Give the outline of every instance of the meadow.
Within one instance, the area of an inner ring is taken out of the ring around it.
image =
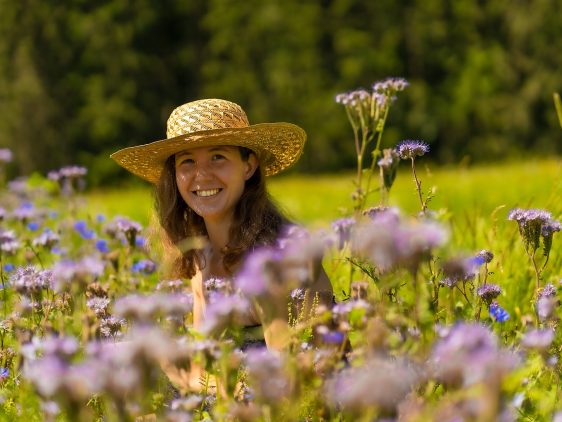
[[[170,277],[166,263],[177,248],[165,249],[155,231],[150,186],[134,184],[96,191],[82,191],[86,168],[71,166],[42,175],[8,181],[0,191],[0,277],[1,281],[0,362],[0,420],[101,421],[165,420],[170,421],[377,421],[381,422],[470,421],[561,421],[562,332],[560,328],[562,283],[562,160],[555,158],[472,166],[463,163],[443,168],[431,164],[428,144],[407,139],[393,148],[378,150],[392,96],[407,86],[403,80],[393,79],[376,84],[372,95],[359,90],[336,99],[348,108],[358,152],[358,172],[326,175],[288,175],[269,179],[270,192],[296,223],[272,245],[249,252],[233,280],[212,278],[204,282],[208,302],[203,325],[193,328],[193,296],[190,280]],[[283,348],[258,347],[262,342],[238,322],[252,309],[258,309],[263,322],[280,324],[287,331]],[[334,289],[333,301],[310,294],[310,286],[317,278],[320,259]],[[371,110],[373,121],[360,129],[351,113]],[[203,239],[187,238],[174,246],[199,248]],[[369,171],[361,160],[371,150],[378,159]],[[204,369],[195,386],[187,382],[198,367]]]
[[[549,208],[559,205],[562,194],[562,163],[560,159],[542,159],[532,158],[525,161],[520,161],[472,166],[453,166],[441,167],[433,165],[422,167],[421,174],[424,190],[436,186],[436,193],[430,207],[435,210],[445,209],[460,220],[467,210],[482,215],[490,215],[497,207],[504,206],[503,216],[510,208],[523,207]],[[275,176],[268,179],[268,185],[271,195],[287,214],[297,222],[309,226],[320,227],[349,213],[351,206],[351,193],[353,189],[353,173],[303,175],[297,174]],[[140,185],[136,183],[118,187],[88,192],[87,198],[90,209],[109,215],[126,215],[144,224],[149,223],[153,201],[150,184]],[[419,209],[410,170],[405,166],[400,171],[392,190],[391,203],[408,213],[413,213]],[[374,191],[370,198],[373,205],[378,203],[378,193]]]

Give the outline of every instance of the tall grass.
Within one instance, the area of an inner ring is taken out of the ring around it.
[[[510,208],[517,206],[542,207],[559,211],[562,195],[562,162],[559,158],[474,166],[454,167],[421,166],[419,171],[423,189],[427,191],[434,186],[436,190],[434,198],[429,205],[431,209],[449,213],[462,221],[470,214],[488,215],[501,206],[500,215],[505,215]],[[351,173],[308,175],[290,174],[273,177],[268,180],[270,192],[279,205],[296,221],[307,225],[319,227],[350,212],[352,205],[350,193],[353,189]],[[149,185],[141,186],[137,185],[93,191],[88,196],[88,203],[91,210],[112,215],[126,215],[144,224],[150,220],[153,199]],[[404,162],[390,195],[390,203],[400,208],[407,213],[415,213],[419,208],[409,168]],[[373,192],[369,197],[368,203],[375,206],[379,199],[379,192]]]

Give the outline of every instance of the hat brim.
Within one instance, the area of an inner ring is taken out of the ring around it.
[[[290,123],[280,122],[278,123],[263,123],[241,128],[230,128],[199,131],[138,146],[121,149],[110,156],[117,163],[132,173],[152,183],[158,182],[166,160],[172,155],[183,150],[200,147],[222,145],[242,146],[250,149],[256,153],[266,176],[275,174],[287,168],[297,161],[301,154],[306,140],[306,133],[302,128]]]

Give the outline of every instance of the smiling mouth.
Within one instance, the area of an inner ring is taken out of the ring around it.
[[[218,189],[199,190],[193,191],[194,194],[200,197],[208,197],[213,196],[219,193],[222,189],[216,188]]]

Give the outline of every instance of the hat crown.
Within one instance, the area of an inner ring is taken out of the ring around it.
[[[184,104],[173,110],[167,122],[167,138],[171,138],[196,132],[216,129],[235,128],[241,128],[248,127],[249,123],[246,114],[239,105],[229,101],[218,99],[204,99]]]

